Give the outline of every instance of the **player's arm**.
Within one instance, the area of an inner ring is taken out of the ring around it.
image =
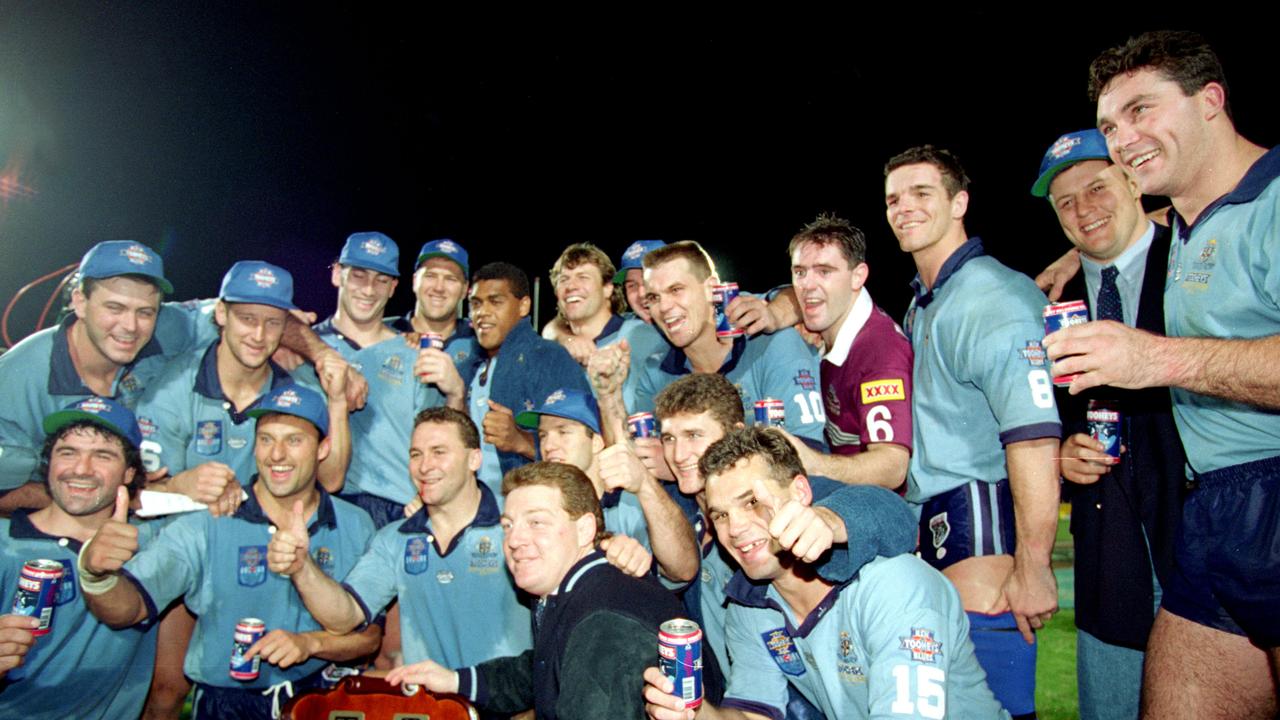
[[[910,454],[906,447],[892,443],[875,443],[868,445],[863,452],[851,456],[821,453],[814,450],[801,441],[789,435],[793,445],[797,450],[803,465],[810,474],[825,476],[844,483],[877,485],[892,490],[898,488],[905,481],[910,458]]]
[[[47,507],[51,501],[46,484],[37,482],[29,482],[6,492],[0,491],[0,516],[8,516],[18,509],[25,509],[34,510]],[[0,452],[6,452],[9,448],[0,448]]]
[[[323,358],[315,369],[327,400],[329,423],[329,431],[326,437],[329,442],[329,454],[319,462],[316,472],[317,480],[331,494],[337,494],[344,485],[352,451],[349,417],[348,390],[348,365],[343,361],[339,364],[334,363],[328,358]]]
[[[638,500],[647,525],[653,555],[663,576],[678,582],[686,582],[696,578],[699,567],[699,554],[692,527],[679,507],[626,443],[618,443],[607,448],[599,454],[600,473],[605,486],[610,489],[620,488],[635,495]]]
[[[336,368],[341,368],[345,376],[344,388],[350,409],[359,409],[363,407],[368,393],[368,383],[359,371],[347,364],[340,354],[326,343],[304,322],[292,314],[288,314],[281,342],[281,346],[298,354],[315,365],[318,376],[324,380],[326,374],[321,369],[322,365],[329,364]]]
[[[762,297],[750,295],[739,295],[726,309],[729,320],[734,327],[742,329],[749,334],[772,333],[781,328],[796,326],[802,319],[799,305],[792,287],[786,287],[779,290],[772,299],[766,302]]]
[[[343,634],[335,634],[323,631],[313,631],[297,633],[281,629],[272,630],[257,641],[246,653],[245,660],[257,657],[280,668],[287,668],[315,658],[339,662],[357,659],[376,653],[380,645],[383,632],[379,625],[373,624],[360,631]]]
[[[1006,460],[1014,503],[1016,545],[1014,570],[1006,581],[1004,590],[1020,629],[1029,643],[1033,640],[1031,628],[1040,629],[1057,609],[1057,586],[1050,564],[1051,554],[1057,528],[1059,491],[1057,453],[1060,445],[1057,438],[1048,437],[1009,443],[1005,446]]]
[[[1058,331],[1046,337],[1044,344],[1056,374],[1083,373],[1069,385],[1072,395],[1099,384],[1122,388],[1175,387],[1201,394],[1270,409],[1280,409],[1280,365],[1274,361],[1280,354],[1280,335],[1251,339],[1172,338],[1132,328],[1114,321],[1096,321]]]
[[[38,626],[39,620],[31,616],[8,614],[0,616],[0,681],[6,676],[7,672],[20,665],[34,643],[35,637],[32,633]]]
[[[600,409],[602,432],[606,445],[611,446],[624,441],[629,437],[626,422],[628,409],[624,400],[623,388],[630,375],[630,344],[626,339],[617,343],[597,350],[587,363],[587,375]]]
[[[1048,297],[1051,302],[1058,302],[1067,283],[1078,273],[1081,267],[1080,254],[1075,248],[1071,248],[1062,256],[1053,262],[1034,278],[1036,284]]]
[[[347,634],[366,620],[365,613],[360,605],[347,590],[321,570],[309,552],[309,534],[303,514],[302,501],[298,500],[290,513],[288,525],[280,528],[272,535],[267,554],[268,570],[289,577],[308,611],[330,633]]]
[[[117,492],[115,509],[112,518],[102,525],[88,543],[83,546],[78,558],[79,580],[86,605],[92,614],[105,624],[115,629],[130,627],[146,619],[149,614],[148,603],[134,582],[121,577],[122,568],[138,551],[138,529],[128,524],[128,490],[122,487]]]

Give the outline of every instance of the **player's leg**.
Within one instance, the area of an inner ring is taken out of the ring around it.
[[[1156,619],[1148,644],[1143,685],[1142,714],[1143,718],[1212,720],[1216,719],[1273,717],[1277,710],[1274,680],[1267,653],[1253,646],[1245,636],[1214,629],[1161,609]]]
[[[184,674],[183,666],[189,642],[194,628],[195,620],[183,603],[178,602],[162,615],[157,632],[156,664],[149,693],[143,715],[144,720],[178,720],[184,700],[191,687]]]

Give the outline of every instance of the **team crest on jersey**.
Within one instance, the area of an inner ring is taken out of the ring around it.
[[[460,350],[454,354],[455,364],[460,364],[466,361],[469,357],[469,353],[465,350]]]
[[[213,420],[199,422],[196,428],[194,445],[197,455],[212,456],[219,454],[222,450],[223,426],[221,421]]]
[[[1217,247],[1217,239],[1209,239],[1198,257],[1198,262],[1202,264],[1211,265],[1213,264],[1213,260]]]
[[[1055,159],[1061,159],[1070,152],[1072,148],[1080,144],[1081,140],[1080,136],[1070,136],[1064,135],[1056,141],[1049,151],[1049,154]]]
[[[361,248],[370,255],[375,256],[383,254],[386,250],[385,246],[381,241],[376,238],[368,238],[361,244]]]
[[[838,416],[841,411],[841,404],[834,385],[827,387],[825,394],[825,401],[826,411],[829,416]]]
[[[847,631],[840,631],[837,652],[837,671],[843,681],[851,683],[862,683],[866,681],[864,670],[858,662],[858,658],[851,637]]]
[[[250,276],[252,281],[260,288],[269,288],[274,286],[278,281],[274,273],[269,268],[261,267]]]
[[[123,392],[131,395],[139,393],[142,389],[141,384],[136,375],[131,372],[123,377],[119,382],[119,387]]]
[[[935,639],[935,634],[933,630],[926,628],[919,628],[913,627],[909,636],[900,637],[900,649],[907,651],[913,661],[928,663],[936,663],[938,658],[943,655],[941,642]]]
[[[929,528],[931,533],[933,546],[940,549],[949,537],[950,529],[947,512],[943,512],[930,518],[929,523]]]
[[[155,435],[157,428],[153,420],[145,417],[138,417],[137,421],[140,432],[143,439],[148,439]]]
[[[263,562],[267,550],[266,546],[239,546],[238,556],[237,580],[240,585],[248,587],[258,586],[265,582],[267,575],[266,566]]]
[[[390,355],[383,362],[377,373],[379,378],[391,385],[401,385],[403,382],[403,372],[404,364],[402,358],[398,355]]]
[[[861,401],[863,405],[896,400],[905,400],[905,384],[902,378],[886,379],[862,383],[860,387]]]
[[[807,391],[811,391],[815,389],[817,385],[817,381],[808,369],[801,369],[793,379],[794,383]]]
[[[475,544],[470,558],[468,571],[475,574],[485,575],[498,572],[502,568],[503,564],[500,554],[494,550],[494,545],[492,539],[486,535],[480,537]]]
[[[419,535],[408,539],[405,546],[404,559],[404,571],[410,575],[418,575],[423,573],[427,570],[428,558],[426,553],[427,547],[427,540]]]
[[[75,567],[76,563],[72,560],[57,560],[63,567],[63,573],[62,578],[59,583],[58,595],[55,602],[55,606],[62,606],[76,599],[78,585],[75,574]]]
[[[322,546],[317,548],[313,555],[316,564],[328,575],[332,575],[334,570],[334,559],[332,551],[328,548]]]
[[[776,628],[760,634],[766,648],[775,662],[784,673],[797,677],[805,674],[805,665],[798,652],[793,639],[787,632],[785,628]]]
[[[1037,367],[1045,366],[1046,354],[1039,340],[1030,339],[1026,341],[1023,347],[1019,348],[1017,352],[1030,366]]]

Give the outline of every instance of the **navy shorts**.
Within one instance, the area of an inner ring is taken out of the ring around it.
[[[1280,647],[1280,456],[1196,475],[1197,486],[1188,494],[1175,546],[1175,567],[1163,592],[1162,607],[1173,614],[1211,628],[1247,637],[1256,645],[1265,649]]]
[[[340,498],[357,506],[366,511],[374,522],[376,528],[380,529],[391,523],[405,518],[404,513],[405,505],[375,495],[364,493],[352,493],[348,494],[339,494]]]
[[[995,555],[1013,555],[1015,547],[1015,529],[1012,496],[1007,478],[995,483],[974,481],[929,499],[922,504],[919,532],[920,536],[920,557],[939,571],[969,557]]]
[[[290,698],[304,690],[322,686],[324,681],[322,672],[318,672],[292,683],[290,687],[266,692],[261,688],[237,688],[220,687],[196,683],[191,720],[271,720],[274,711],[283,708]]]

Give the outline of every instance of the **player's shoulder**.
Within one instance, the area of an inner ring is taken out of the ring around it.
[[[23,368],[37,369],[42,368],[47,369],[52,352],[54,337],[59,328],[55,326],[38,331],[22,339],[0,357],[0,367],[8,371],[17,371]],[[11,382],[6,374],[6,383]]]
[[[365,538],[373,536],[376,530],[373,520],[367,512],[354,504],[331,494],[328,496],[333,508],[337,525],[340,532],[345,535],[351,534],[354,527]]]

